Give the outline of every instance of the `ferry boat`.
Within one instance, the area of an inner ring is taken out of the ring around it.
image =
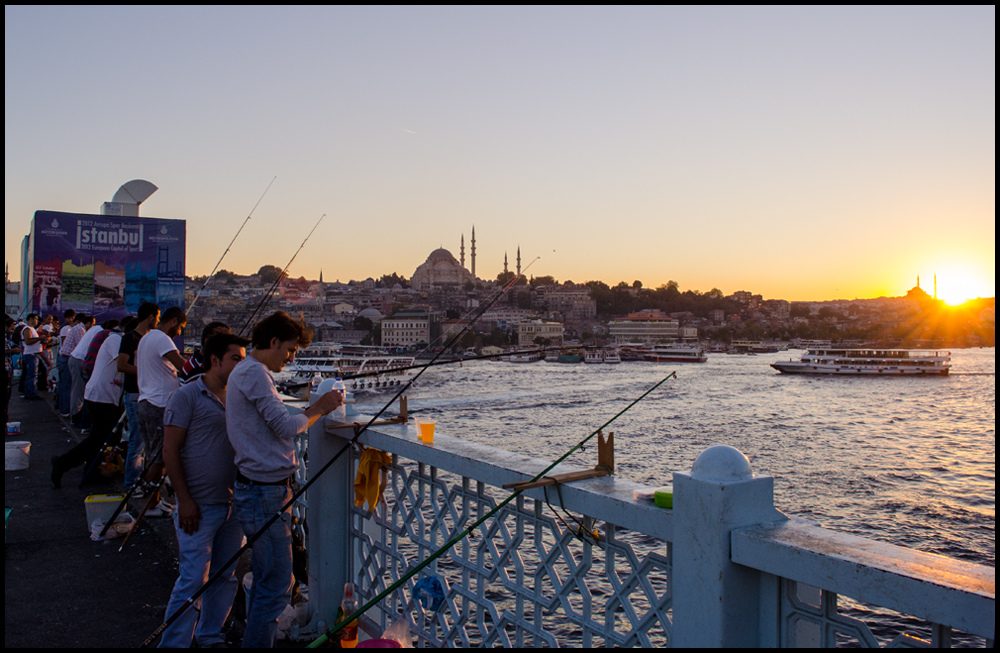
[[[652,362],[680,362],[703,363],[707,362],[707,357],[703,349],[699,347],[680,345],[654,345],[644,356],[644,360]]]
[[[793,374],[843,375],[870,376],[894,376],[947,375],[950,370],[950,352],[944,351],[893,349],[816,348],[807,350],[798,361],[773,362],[770,366],[782,373]]]
[[[602,348],[600,349],[587,349],[585,352],[585,357],[584,361],[588,364],[618,364],[623,361],[617,348]]]
[[[345,379],[346,388],[356,393],[385,391],[394,389],[409,381],[417,370],[400,368],[414,367],[415,360],[413,356],[391,354],[382,348],[319,342],[312,344],[298,353],[295,359],[279,374],[275,374],[275,381],[291,393],[307,386],[317,374],[324,378],[340,377]],[[371,373],[377,374],[354,379],[348,377]]]

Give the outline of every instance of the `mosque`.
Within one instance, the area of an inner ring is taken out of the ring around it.
[[[464,233],[461,237],[460,246],[460,259],[456,260],[452,253],[444,248],[437,249],[430,253],[426,261],[417,268],[411,277],[411,286],[416,289],[421,290],[436,288],[444,288],[461,286],[468,282],[476,283],[476,246],[475,229],[473,225],[472,231],[470,252],[471,256],[471,270],[465,268],[465,252]],[[518,246],[517,259],[517,274],[520,275],[521,261],[520,250]],[[507,257],[505,253],[504,262],[504,273],[508,272]]]

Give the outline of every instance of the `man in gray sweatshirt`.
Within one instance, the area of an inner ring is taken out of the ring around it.
[[[278,312],[257,323],[252,335],[253,352],[234,369],[229,378],[226,398],[226,422],[228,436],[234,450],[237,470],[234,493],[235,512],[247,536],[251,537],[291,499],[291,477],[299,466],[294,440],[321,417],[336,409],[343,399],[339,392],[328,392],[302,413],[295,415],[290,413],[279,397],[272,375],[292,361],[299,347],[308,345],[310,338],[304,325],[283,312]],[[290,600],[293,586],[290,514],[287,510],[253,545],[252,567],[254,583],[248,599],[246,629],[243,642],[244,648],[269,648],[274,646],[278,617]]]

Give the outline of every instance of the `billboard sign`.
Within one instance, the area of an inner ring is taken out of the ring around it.
[[[44,211],[37,211],[33,219],[29,250],[29,267],[32,310],[41,314],[60,314],[67,309],[93,314],[99,319],[117,318],[136,312],[142,301],[154,301],[163,309],[184,305],[186,226],[185,220],[95,215]]]

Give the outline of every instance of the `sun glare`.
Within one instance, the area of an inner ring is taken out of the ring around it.
[[[938,273],[937,278],[937,297],[950,306],[957,306],[976,298],[993,296],[993,292],[982,278],[967,270],[953,269]]]

